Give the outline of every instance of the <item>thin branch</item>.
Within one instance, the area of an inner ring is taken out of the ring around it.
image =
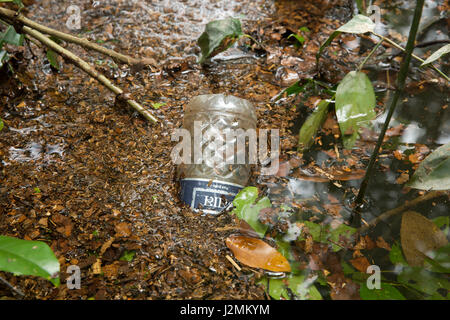
[[[372,220],[366,225],[359,228],[357,231],[361,233],[364,232],[368,229],[375,226],[380,222],[386,220],[392,216],[405,211],[410,208],[417,206],[419,203],[441,196],[447,193],[443,191],[432,191],[409,201],[407,201],[402,205],[396,208],[387,211],[383,213],[376,218]]]
[[[374,32],[372,32],[374,35],[382,39],[382,40],[387,42],[396,48],[404,52],[406,52],[406,51],[403,47],[399,45],[395,42],[390,39],[379,34]],[[430,63],[430,67],[440,74],[440,75],[448,81],[450,81],[450,78],[438,68],[431,64]],[[411,56],[422,63],[426,61],[412,53],[411,52]]]
[[[0,278],[0,282],[1,282],[14,292],[16,294],[22,297],[26,296],[25,295],[22,291],[16,288],[12,285],[5,279],[1,277]]]
[[[22,24],[46,34],[53,36],[65,41],[77,44],[87,49],[91,49],[111,57],[117,60],[130,65],[137,64],[151,64],[151,61],[148,59],[137,59],[114,51],[101,46],[86,39],[77,37],[45,26],[35,22],[27,18],[21,14],[16,15],[15,11],[10,10],[0,7],[0,15],[9,19],[15,21],[22,23]]]
[[[142,115],[147,119],[154,123],[159,122],[151,113],[151,112],[145,109],[139,104],[135,101],[127,98],[123,96],[123,90],[117,87],[107,78],[101,74],[86,62],[68,50],[62,47],[38,31],[24,25],[23,30],[24,32],[29,35],[36,39],[47,47],[51,49],[67,59],[92,77],[96,79],[111,91],[118,96],[123,98],[128,104]]]

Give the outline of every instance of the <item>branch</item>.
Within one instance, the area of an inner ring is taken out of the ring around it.
[[[357,231],[361,233],[376,225],[380,222],[385,220],[394,215],[405,211],[410,208],[415,206],[422,202],[441,196],[447,193],[444,191],[433,191],[418,197],[410,201],[406,201],[403,205],[393,209],[387,211],[383,213],[376,218],[369,222],[368,224],[361,227]]]
[[[137,59],[114,51],[103,47],[84,38],[80,38],[60,31],[55,30],[35,22],[27,18],[21,14],[16,15],[15,11],[10,10],[0,7],[0,15],[9,19],[15,21],[46,34],[53,36],[65,41],[77,44],[85,48],[94,50],[101,53],[111,57],[117,60],[130,65],[137,64],[145,64],[143,65],[151,64],[151,59]]]
[[[0,278],[0,282],[1,282],[14,292],[16,294],[22,297],[26,296],[25,295],[22,291],[16,288],[12,285],[5,279],[1,277]]]
[[[24,25],[23,31],[30,36],[36,39],[47,47],[51,49],[67,59],[74,64],[80,68],[89,75],[97,80],[115,94],[120,97],[124,100],[133,108],[137,111],[147,119],[154,123],[159,122],[151,113],[151,112],[145,109],[139,104],[135,101],[127,98],[123,96],[123,90],[119,88],[112,84],[110,80],[101,74],[86,62],[68,50],[62,47],[38,31]]]

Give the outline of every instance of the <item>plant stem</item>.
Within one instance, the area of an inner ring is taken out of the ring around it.
[[[395,110],[398,101],[404,89],[406,79],[412,55],[412,51],[414,48],[414,44],[423,8],[424,0],[417,0],[413,19],[406,47],[406,55],[402,63],[397,80],[397,89],[391,102],[388,113],[374,150],[370,159],[366,172],[355,201],[355,215],[356,220],[352,221],[359,226],[361,223],[361,216],[360,211],[368,184],[377,158],[392,116]]]
[[[381,39],[368,55],[362,62],[359,66],[358,69],[358,71],[360,71],[364,65],[376,51],[382,43],[385,40]]]
[[[150,64],[150,60],[146,59],[137,59],[114,51],[103,47],[84,38],[80,38],[63,32],[58,31],[35,22],[27,18],[21,14],[16,15],[15,11],[10,10],[0,7],[0,15],[13,21],[17,21],[22,24],[46,34],[56,37],[65,41],[77,44],[85,48],[94,50],[101,53],[111,57],[117,60],[127,64]]]
[[[4,278],[0,277],[0,282],[2,283],[12,290],[13,292],[22,297],[26,296],[25,295],[22,291],[16,288],[12,285],[6,280]]]
[[[407,50],[404,48],[388,38],[374,32],[371,33],[378,37],[387,42],[398,49],[404,52]],[[431,64],[430,63],[430,67],[440,74],[442,77],[448,81],[450,81],[450,78],[438,68]],[[412,53],[411,52],[411,56],[417,60],[423,63],[425,60]]]
[[[70,51],[62,47],[38,31],[24,25],[23,31],[27,34],[38,40],[38,41],[67,59],[92,77],[96,79],[111,91],[118,96],[123,94],[123,90],[117,87],[107,78],[92,67],[86,62],[74,54]],[[145,109],[139,104],[135,101],[130,99],[124,98],[127,103],[147,119],[154,123],[159,122],[151,113],[151,112]]]

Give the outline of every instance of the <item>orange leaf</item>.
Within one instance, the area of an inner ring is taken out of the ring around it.
[[[365,273],[367,272],[367,268],[371,265],[367,258],[363,256],[364,257],[360,257],[350,260],[351,264],[359,271]]]
[[[242,263],[251,267],[263,269],[276,272],[290,272],[291,268],[286,258],[274,248],[269,245],[265,242],[259,239],[243,236],[231,236],[226,239],[226,246],[232,251],[236,258],[238,260]]]

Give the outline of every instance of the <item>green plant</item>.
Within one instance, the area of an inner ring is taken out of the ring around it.
[[[12,237],[4,236],[0,236],[0,270],[3,271],[10,272],[16,275],[29,275],[42,277],[52,282],[55,286],[59,286],[60,281],[59,276],[60,267],[59,262],[50,248],[46,243],[39,241],[33,241],[23,240]]]

